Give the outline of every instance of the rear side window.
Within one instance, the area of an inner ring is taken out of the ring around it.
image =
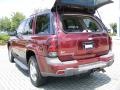
[[[43,15],[37,16],[36,23],[36,34],[50,34],[50,16],[47,14]]]
[[[17,34],[22,34],[23,36],[24,32],[24,28],[26,24],[26,20],[22,21],[17,30]]]
[[[101,32],[102,30],[101,26],[100,25],[95,19],[88,16],[79,16],[75,15],[77,16],[69,15],[68,16],[66,15],[62,17],[62,22],[64,31],[67,32]]]
[[[27,19],[23,21],[22,21],[17,30],[17,34],[26,35],[28,35],[32,34],[32,24],[33,20],[34,19],[31,18]]]
[[[34,19],[31,18],[27,19],[27,20],[24,30],[25,28],[24,33],[30,34],[28,35],[32,34],[32,24],[33,20]]]

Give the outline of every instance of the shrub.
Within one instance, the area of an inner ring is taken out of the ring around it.
[[[6,34],[0,34],[0,45],[5,45],[8,40],[9,40],[10,36]]]

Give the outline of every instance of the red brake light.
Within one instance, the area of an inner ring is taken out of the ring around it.
[[[57,38],[55,37],[50,39],[49,38],[48,45],[48,57],[57,57]]]
[[[57,45],[55,44],[57,44],[56,40],[52,39],[49,41],[49,45],[48,50],[50,52],[55,52],[57,49]]]

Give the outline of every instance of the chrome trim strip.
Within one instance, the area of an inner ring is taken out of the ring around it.
[[[22,68],[25,70],[29,70],[28,67],[21,62],[17,59],[15,58],[14,60],[16,63],[17,64]]]

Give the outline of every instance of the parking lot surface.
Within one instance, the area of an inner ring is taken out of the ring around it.
[[[5,46],[0,46],[0,90],[120,90],[120,40],[113,40],[113,51],[115,55],[115,60],[114,64],[110,67],[106,68],[106,72],[105,73],[99,72],[99,73],[97,72],[89,76],[85,77],[75,76],[71,77],[57,78],[49,78],[47,84],[38,88],[35,87],[31,84],[28,73],[27,73],[14,63],[10,63],[8,57],[7,47]]]

